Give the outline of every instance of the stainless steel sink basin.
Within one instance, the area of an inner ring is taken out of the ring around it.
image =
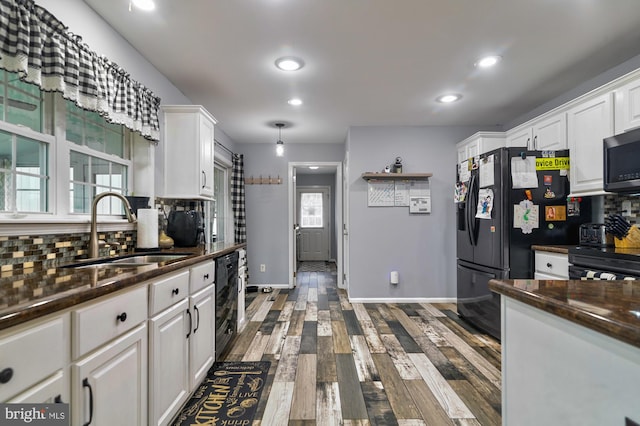
[[[78,263],[62,266],[64,268],[114,268],[137,267],[147,265],[152,265],[181,259],[192,255],[192,253],[138,253],[140,254],[126,255],[117,257],[83,261]]]

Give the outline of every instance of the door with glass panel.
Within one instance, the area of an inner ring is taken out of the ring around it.
[[[326,261],[330,259],[330,187],[297,187],[297,212],[298,222],[300,226],[300,238],[298,252],[300,261]]]

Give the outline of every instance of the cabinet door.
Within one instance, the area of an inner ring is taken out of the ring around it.
[[[640,79],[627,84],[615,91],[615,100],[616,104],[615,111],[615,133],[617,134],[622,133],[635,128],[640,127]]]
[[[509,134],[508,135],[506,141],[506,147],[525,147],[528,149],[532,149],[532,130],[529,126]]]
[[[214,361],[215,331],[215,295],[214,286],[212,285],[191,296],[190,299],[191,310],[193,314],[192,331],[189,338],[189,354],[190,388],[191,390],[195,389],[203,380]]]
[[[473,140],[468,143],[466,148],[467,152],[467,158],[478,157],[481,153],[481,143],[480,138]]]
[[[558,150],[567,149],[566,118],[565,113],[561,113],[539,122],[535,123],[533,127],[533,145],[535,150]]]
[[[187,314],[188,304],[188,297],[164,311],[150,320],[149,390],[150,388],[149,409],[149,425],[163,425],[168,423],[189,396],[189,371],[188,342],[187,335],[190,331],[190,323],[193,317]]]
[[[146,321],[114,341],[99,348],[94,352],[72,365],[72,424],[76,425],[89,424],[97,426],[130,425],[147,425],[147,330]]]
[[[200,141],[200,168],[201,172],[200,195],[207,197],[213,197],[214,193],[213,172],[214,174],[214,124],[203,115],[200,118],[200,127],[199,131]]]
[[[458,163],[462,163],[464,161],[468,159],[467,152],[467,148],[466,144],[464,145],[458,145],[457,148],[457,153]]]
[[[596,195],[603,192],[603,139],[613,135],[612,93],[608,93],[585,102],[575,107],[569,111],[567,116],[568,132],[568,143],[571,161],[570,170],[570,185],[572,194]]]
[[[238,302],[237,319],[238,317],[237,326],[238,332],[240,332],[244,329],[245,323],[245,298],[246,276],[246,267],[240,267],[238,271]]]

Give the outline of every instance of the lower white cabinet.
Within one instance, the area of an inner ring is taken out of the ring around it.
[[[186,297],[179,302],[157,315],[151,318],[149,322],[150,332],[149,385],[150,390],[149,407],[149,425],[166,425],[189,396],[189,343],[187,336],[190,330],[188,309],[190,305]]]
[[[69,314],[63,314],[47,320],[39,321],[23,326],[19,326],[0,334],[0,401],[25,402],[46,402],[52,400],[60,399],[64,402],[69,403],[68,379],[66,372],[69,355]]]
[[[147,425],[147,325],[145,320],[136,327],[84,357],[71,365],[72,387],[72,395],[71,408],[73,425],[111,426],[116,425]]]
[[[568,258],[568,254],[559,253],[536,250],[534,255],[535,259],[535,272],[534,279],[545,280],[568,280],[569,276],[568,267],[569,267]]]
[[[215,349],[215,286],[212,285],[190,296],[190,309],[193,318],[192,323],[191,332],[188,338],[189,342],[189,363],[190,391],[194,390],[203,380],[214,361]]]
[[[150,319],[150,342],[149,375],[150,396],[149,401],[149,425],[165,425],[169,423],[187,399],[192,391],[201,383],[214,361],[215,329],[215,298],[214,285],[211,285],[185,298]]]

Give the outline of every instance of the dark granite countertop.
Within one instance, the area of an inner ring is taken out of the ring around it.
[[[519,279],[517,280],[489,280],[489,287],[493,291],[539,309],[640,348],[640,281],[570,280],[537,280]]]
[[[0,330],[68,308],[73,306],[126,288],[133,287],[152,278],[207,260],[216,258],[246,246],[246,244],[230,244],[214,243],[212,249],[207,252],[202,247],[184,248],[177,248],[161,251],[171,253],[192,253],[182,259],[146,265],[103,268],[66,268],[62,265],[45,269],[26,269],[3,272],[0,278]]]
[[[543,251],[564,254],[568,254],[570,248],[576,247],[575,243],[574,245],[533,245],[532,244],[531,249],[535,251]]]

